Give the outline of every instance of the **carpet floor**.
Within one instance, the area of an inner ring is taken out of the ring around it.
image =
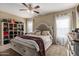
[[[10,48],[4,51],[0,52],[0,56],[22,56],[20,54]]]
[[[49,46],[51,47],[47,50],[46,55],[49,56],[67,56],[67,48],[61,45],[51,45],[53,46]]]

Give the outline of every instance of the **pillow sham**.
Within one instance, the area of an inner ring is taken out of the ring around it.
[[[41,32],[40,31],[36,31],[35,34],[36,35],[41,35]]]
[[[42,35],[49,35],[50,33],[50,31],[44,31],[43,30]]]

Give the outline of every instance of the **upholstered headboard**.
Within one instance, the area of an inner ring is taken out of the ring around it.
[[[46,24],[43,23],[39,25],[36,29],[36,30],[41,31],[41,33],[44,31],[50,31],[51,34],[51,31],[50,26],[49,26]]]

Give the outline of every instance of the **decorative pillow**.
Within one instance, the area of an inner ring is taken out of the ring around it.
[[[49,35],[50,33],[50,31],[44,31],[43,30],[42,35]]]
[[[40,31],[36,31],[35,34],[36,35],[41,35],[41,32]]]

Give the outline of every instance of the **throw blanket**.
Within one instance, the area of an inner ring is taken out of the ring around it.
[[[39,49],[38,55],[43,56],[45,56],[45,49],[43,41],[40,37],[36,37],[30,36],[26,36],[22,35],[24,36],[18,36],[24,39],[30,40],[34,40],[38,45],[40,50]]]

